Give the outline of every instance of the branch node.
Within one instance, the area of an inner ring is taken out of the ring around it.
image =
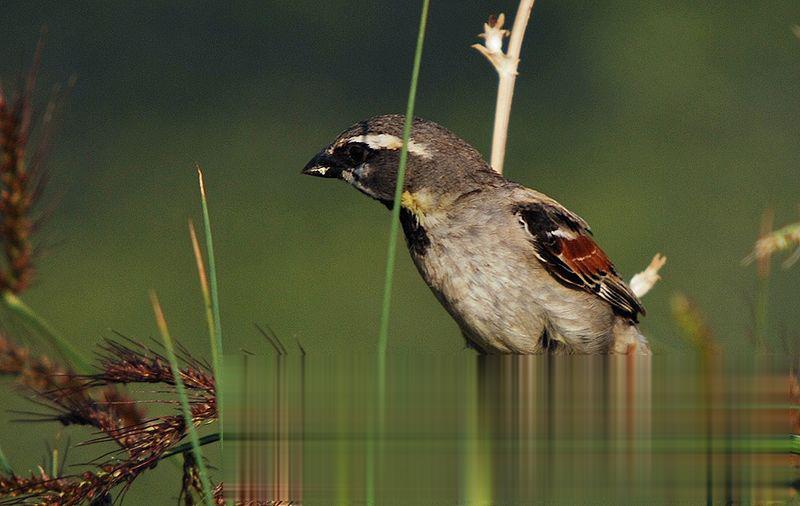
[[[665,265],[667,258],[658,252],[645,270],[633,276],[630,281],[629,285],[634,294],[640,298],[647,294],[661,278],[659,274],[660,269]]]
[[[512,98],[519,63],[522,41],[535,0],[520,0],[512,31],[503,28],[505,21],[505,15],[501,13],[496,17],[492,16],[483,24],[484,31],[477,36],[484,39],[484,44],[475,44],[471,46],[483,55],[492,64],[499,76],[499,81],[491,155],[491,166],[497,172],[502,174]],[[511,37],[507,50],[503,52],[503,41],[504,37]]]

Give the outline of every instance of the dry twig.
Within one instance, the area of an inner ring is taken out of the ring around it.
[[[503,170],[512,102],[522,43],[535,0],[520,0],[512,31],[504,29],[505,15],[491,16],[484,25],[484,31],[478,36],[484,39],[484,44],[475,44],[471,46],[485,56],[498,73],[499,81],[495,113],[490,164],[494,170],[501,174]],[[641,297],[648,293],[660,278],[658,273],[667,258],[657,253],[648,267],[631,279],[631,288],[637,296]],[[510,37],[507,51],[503,52],[503,41],[504,37]]]
[[[472,46],[487,58],[497,71],[499,79],[493,134],[491,158],[491,165],[497,172],[502,174],[503,169],[513,95],[522,44],[525,32],[535,0],[521,0],[514,22],[512,32],[503,29],[505,15],[501,14],[497,17],[492,16],[484,25],[484,32],[478,36],[485,38],[484,45],[476,44]],[[510,35],[507,53],[502,51],[502,39]]]
[[[659,274],[660,269],[665,265],[667,258],[658,252],[653,258],[647,268],[643,271],[633,276],[630,281],[629,285],[634,294],[640,298],[647,294],[661,278]]]

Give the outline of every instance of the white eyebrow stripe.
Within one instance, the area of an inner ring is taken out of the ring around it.
[[[367,134],[353,137],[346,139],[345,143],[357,142],[367,144],[370,148],[377,149],[384,149],[397,150],[402,148],[402,139],[396,136],[388,134]],[[428,159],[434,158],[426,144],[420,143],[410,140],[409,143],[409,153]]]

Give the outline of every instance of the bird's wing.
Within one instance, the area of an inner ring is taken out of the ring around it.
[[[595,294],[609,303],[615,312],[634,321],[638,321],[638,313],[645,314],[645,308],[618,274],[613,264],[592,238],[590,228],[581,218],[562,207],[554,201],[520,203],[515,209],[519,222],[529,234],[537,257],[551,275],[566,286]]]

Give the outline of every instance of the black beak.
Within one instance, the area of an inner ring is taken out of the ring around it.
[[[322,151],[309,161],[303,169],[301,174],[327,178],[340,178],[342,172],[345,168],[335,159],[329,155],[324,151]]]

